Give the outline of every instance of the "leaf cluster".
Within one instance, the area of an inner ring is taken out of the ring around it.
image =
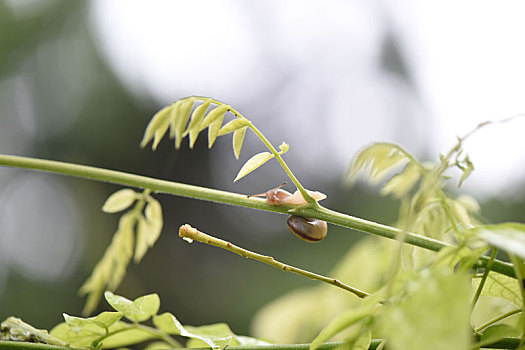
[[[243,345],[270,345],[267,342],[253,338],[235,335],[226,324],[220,323],[197,327],[182,325],[173,314],[166,312],[159,315],[160,301],[158,294],[150,294],[131,300],[114,294],[108,291],[104,293],[105,299],[115,311],[105,312],[93,317],[87,318],[77,317],[64,314],[64,321],[51,330],[51,336],[72,347],[84,349],[98,349],[115,348],[134,345],[149,342],[145,349],[164,349],[183,346],[174,337],[175,335],[178,339],[187,338],[186,347],[209,347],[213,349],[223,349],[228,346]],[[150,320],[152,327],[143,323]],[[124,317],[131,322],[121,321]]]
[[[169,130],[169,138],[175,140],[175,148],[179,149],[184,137],[189,136],[189,146],[192,150],[200,133],[208,129],[208,147],[211,148],[216,141],[217,137],[233,133],[232,142],[235,157],[238,159],[242,148],[247,128],[252,129],[269,147],[271,152],[261,152],[251,157],[240,170],[234,181],[235,182],[264,164],[271,159],[288,151],[289,147],[286,143],[282,142],[279,153],[265,139],[250,121],[230,106],[209,98],[197,97],[193,96],[180,99],[156,113],[148,124],[141,142],[141,148],[152,142],[152,150],[156,149],[161,140]],[[224,120],[229,111],[235,117],[224,125]],[[202,103],[195,107],[197,101]]]
[[[370,239],[371,243],[354,246],[331,274],[357,288],[375,292],[364,300],[354,299],[328,291],[327,287],[313,288],[283,297],[263,309],[256,317],[256,335],[294,333],[296,338],[287,338],[288,342],[304,341],[303,335],[287,324],[301,322],[303,328],[320,330],[309,348],[314,349],[329,339],[347,340],[341,349],[368,349],[372,338],[385,339],[381,346],[386,346],[390,349],[476,349],[488,345],[495,347],[505,338],[500,348],[514,348],[520,345],[519,339],[510,345],[508,337],[525,337],[525,321],[523,316],[525,263],[525,224],[507,223],[495,225],[481,225],[479,206],[473,198],[465,195],[454,196],[444,188],[449,179],[445,172],[455,167],[461,171],[460,186],[471,173],[474,166],[467,156],[462,156],[462,138],[458,144],[435,164],[421,163],[400,146],[389,143],[377,143],[365,148],[355,157],[348,174],[349,181],[354,183],[361,172],[366,171],[371,184],[382,183],[381,193],[399,199],[401,203],[397,225],[401,230],[397,242],[377,242],[377,238]],[[477,262],[482,255],[497,248],[506,252],[513,263],[516,279],[490,271],[495,254],[494,250],[486,268],[480,269]],[[450,244],[436,254],[404,245],[404,232],[416,232]],[[293,315],[298,306],[308,304],[301,309],[302,320]],[[280,330],[270,324],[277,317],[281,318]],[[306,319],[311,314],[319,315],[315,320]],[[387,250],[381,249],[382,244],[389,246]]]
[[[119,220],[118,228],[100,261],[96,264],[90,277],[84,282],[79,291],[81,295],[89,295],[83,311],[85,315],[93,312],[105,290],[115,290],[120,284],[125,275],[127,267],[133,258],[134,263],[139,263],[149,248],[153,246],[159,237],[163,226],[162,208],[159,202],[151,196],[148,190],[138,193],[130,189],[122,189],[109,196],[102,208],[104,212],[111,213],[119,212],[130,208]]]

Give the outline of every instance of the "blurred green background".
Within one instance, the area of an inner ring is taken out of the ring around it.
[[[101,5],[94,2],[56,0],[52,1],[0,1],[0,153],[22,155],[91,165],[176,181],[250,194],[262,192],[287,180],[277,164],[269,164],[236,185],[231,183],[243,161],[264,147],[250,134],[239,161],[234,160],[229,137],[219,139],[213,150],[208,150],[205,137],[199,139],[194,150],[189,151],[186,142],[178,152],[165,140],[156,152],[138,146],[147,122],[156,111],[169,102],[149,88],[139,89],[120,75],[108,61],[94,17]],[[242,69],[231,79],[239,82],[235,88],[227,88],[192,66],[182,68],[189,75],[206,82],[202,91],[195,91],[174,75],[173,85],[163,93],[173,100],[191,94],[210,95],[234,106],[250,119],[277,145],[284,139],[292,145],[286,159],[306,187],[327,193],[326,206],[346,213],[387,224],[396,219],[397,202],[379,197],[377,189],[359,186],[349,189],[341,185],[345,169],[356,150],[364,144],[384,138],[398,142],[423,159],[437,159],[425,137],[433,125],[422,99],[399,41],[399,34],[380,10],[370,10],[376,14],[367,26],[379,29],[372,54],[363,54],[349,41],[319,55],[360,56],[359,62],[347,62],[348,71],[319,76],[314,70],[304,81],[300,65],[330,64],[330,62],[281,60],[280,50],[259,49],[255,52],[266,63],[249,81],[260,89],[250,94],[242,83]],[[299,286],[314,286],[316,282],[277,270],[218,249],[195,243],[189,246],[177,236],[178,227],[185,223],[249,249],[271,255],[278,260],[323,274],[327,273],[355,241],[363,237],[361,233],[330,227],[328,238],[317,244],[304,244],[286,231],[284,216],[158,194],[166,221],[162,236],[140,265],[130,265],[126,278],[116,293],[132,298],[156,291],[162,299],[161,310],[173,312],[183,323],[196,325],[226,321],[238,334],[249,334],[251,316],[266,303]],[[37,327],[49,329],[62,320],[62,312],[79,316],[84,300],[76,295],[78,289],[102,254],[116,228],[118,216],[103,213],[100,209],[104,201],[119,186],[14,169],[0,168],[0,320],[14,314]],[[521,180],[499,196],[482,196],[483,215],[490,221],[523,221],[525,199]],[[378,111],[372,100],[365,100],[364,105],[375,110],[375,117],[367,118],[367,108],[352,99],[356,91],[370,89],[387,77],[389,84],[381,85],[382,94],[371,93],[384,108]],[[334,93],[345,102],[339,109],[349,116],[330,120],[331,99],[326,96]],[[338,83],[353,79],[355,86],[335,92],[323,89],[331,84],[332,79]],[[183,32],[173,32],[173,41],[164,45],[176,45],[178,36],[192,36],[193,27]],[[377,127],[382,119],[387,126],[376,134],[363,132]],[[372,72],[364,78],[357,75],[361,63]],[[244,25],[262,28],[266,13],[261,13],[258,22]],[[327,131],[337,120],[340,139]],[[145,31],[148,25],[137,16],[135,25]],[[222,66],[214,66],[212,51],[207,59],[213,70],[222,70]],[[126,53],[131,57],[143,54],[137,46]],[[234,2],[226,4],[237,4],[246,16],[253,10]],[[189,55],[192,48],[181,47],[179,55]],[[307,39],[322,42],[326,39],[320,34]],[[294,111],[280,108],[289,104],[301,107]],[[361,81],[372,81],[369,85],[362,86]],[[345,154],[345,162],[335,154]],[[143,6],[157,6],[144,1]],[[189,15],[198,19],[198,12]],[[163,54],[160,46],[156,55]]]

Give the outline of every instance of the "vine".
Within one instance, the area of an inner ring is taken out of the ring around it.
[[[38,170],[140,188],[141,192],[126,188],[112,193],[101,208],[108,213],[124,212],[112,241],[79,292],[88,296],[83,315],[93,312],[102,295],[114,310],[87,318],[64,315],[65,322],[58,325],[49,333],[33,327],[12,316],[2,323],[0,348],[7,347],[15,341],[24,341],[19,349],[70,347],[92,349],[118,347],[149,342],[148,349],[182,347],[177,337],[187,337],[186,347],[206,346],[215,349],[283,349],[380,348],[405,349],[434,348],[433,343],[445,348],[465,349],[482,347],[517,348],[524,343],[525,325],[523,309],[525,290],[522,281],[525,271],[525,226],[519,222],[484,226],[478,219],[479,206],[471,197],[453,196],[443,189],[449,178],[444,172],[454,167],[460,171],[459,187],[475,169],[468,156],[463,154],[463,142],[475,132],[492,122],[482,123],[458,140],[457,144],[435,164],[421,163],[400,146],[389,143],[374,143],[356,155],[348,173],[348,181],[355,182],[360,172],[367,169],[369,182],[382,184],[381,194],[399,199],[401,203],[397,228],[354,217],[322,207],[302,185],[282,157],[290,148],[284,141],[277,150],[253,123],[232,107],[214,99],[196,96],[181,99],[159,111],[148,124],[141,142],[143,148],[151,142],[154,151],[167,133],[179,149],[184,138],[188,136],[190,149],[194,147],[200,133],[207,129],[209,149],[213,146],[217,137],[232,134],[233,153],[238,160],[248,128],[252,131],[269,150],[254,155],[240,168],[234,183],[275,157],[304,200],[300,205],[268,203],[264,200],[240,194],[167,181],[111,170],[54,161],[0,154],[0,165]],[[220,247],[245,257],[338,287],[358,297],[352,301],[353,307],[331,319],[309,345],[276,345],[259,339],[235,335],[225,323],[198,327],[184,326],[170,313],[159,314],[160,300],[156,293],[130,300],[112,293],[119,286],[131,261],[138,263],[157,240],[163,229],[162,207],[155,197],[159,192],[321,220],[344,227],[398,241],[386,281],[379,288],[366,292],[336,278],[327,277],[286,264],[201,232],[186,224],[178,230],[181,237]],[[486,295],[519,307],[471,324],[471,314]],[[496,259],[497,250],[507,252],[513,264]],[[440,322],[448,317],[445,304],[457,314],[449,322]],[[326,343],[345,330],[344,342]],[[432,325],[431,331],[412,332],[421,325]],[[372,339],[374,334],[381,334],[385,339]],[[150,319],[154,326],[142,324]],[[485,255],[492,248],[491,256]],[[27,342],[45,343],[32,345]]]

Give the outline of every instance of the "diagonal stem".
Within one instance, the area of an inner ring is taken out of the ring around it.
[[[179,236],[186,239],[190,242],[194,240],[203,243],[225,249],[237,254],[245,258],[253,259],[277,268],[286,271],[292,272],[312,279],[317,280],[339,287],[352,293],[361,298],[369,297],[369,294],[360,290],[345,284],[336,279],[317,274],[277,261],[272,257],[259,254],[245,249],[204,233],[186,224],[180,227],[179,232]]]
[[[6,166],[37,170],[123,185],[134,187],[191,198],[281,213],[287,215],[292,208],[295,215],[323,220],[333,224],[363,232],[395,240],[402,231],[396,228],[355,217],[321,207],[296,207],[289,205],[269,205],[261,198],[248,198],[246,195],[152,178],[113,170],[56,161],[0,154],[0,166]],[[445,247],[450,246],[447,243],[407,231],[405,243],[436,252]],[[492,266],[493,271],[515,278],[514,265],[495,259]],[[489,257],[483,256],[478,261],[474,267],[486,267],[489,261]]]

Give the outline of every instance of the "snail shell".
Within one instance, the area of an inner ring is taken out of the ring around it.
[[[300,217],[293,215],[287,219],[287,227],[293,234],[302,239],[309,242],[317,242],[323,239],[327,234],[327,223],[324,221],[316,219]]]
[[[325,221],[293,215],[287,219],[287,227],[293,234],[302,239],[309,242],[317,242],[323,239],[327,233],[327,224]],[[262,196],[266,197],[266,202],[270,205],[280,205],[284,204],[291,205],[300,205],[309,203],[304,198],[299,190],[296,190],[293,195],[289,192],[281,189],[286,183],[285,183],[264,193],[251,195],[247,197]],[[316,201],[322,200],[328,197],[324,194],[317,191],[312,191],[306,190],[309,195]]]

